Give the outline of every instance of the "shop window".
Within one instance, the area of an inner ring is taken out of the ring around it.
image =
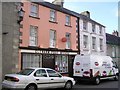
[[[65,73],[68,72],[68,56],[58,55],[56,55],[55,62],[55,69],[56,71]]]
[[[42,67],[42,56],[41,55],[31,54],[23,54],[22,57],[23,57],[22,60],[22,69],[29,67]]]

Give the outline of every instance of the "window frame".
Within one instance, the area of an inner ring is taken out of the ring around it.
[[[30,16],[33,17],[39,17],[39,5],[31,3],[30,12]],[[34,11],[32,10],[33,6],[36,7],[36,11]]]
[[[96,33],[96,27],[95,23],[92,23],[92,33]]]
[[[55,70],[61,73],[67,73],[68,71],[68,56],[66,55],[56,55],[55,58]]]
[[[71,49],[71,33],[66,32],[66,35],[65,36],[67,40],[66,43],[66,49]],[[69,38],[67,37],[69,34]]]
[[[56,22],[57,20],[57,14],[56,16],[57,12],[55,10],[51,9],[50,12],[50,21],[52,22]],[[53,16],[52,17],[52,15],[53,15]]]
[[[99,41],[100,39],[100,51],[103,51],[103,39],[100,38]]]
[[[83,20],[83,30],[86,31],[87,31],[88,27],[88,23],[87,20]]]
[[[56,38],[57,38],[56,34],[56,30],[50,29],[49,34],[49,38],[50,36],[49,41],[49,47],[52,48],[56,48]],[[51,33],[53,30],[54,34],[54,38],[52,40],[51,36]],[[52,41],[53,47],[51,44]]]
[[[66,27],[67,26],[71,26],[71,16],[70,15],[66,15],[65,22]]]
[[[36,26],[30,25],[30,29],[29,38],[29,46],[34,46],[38,46],[38,27]],[[34,45],[33,44],[34,41]],[[33,30],[33,31],[32,32],[32,30]],[[32,42],[32,43],[31,44],[31,42]]]
[[[92,37],[92,50],[96,50],[96,37]]]
[[[83,35],[83,43],[84,49],[88,49],[88,36],[87,35]],[[85,44],[84,43],[86,43],[86,47]],[[86,38],[86,39],[85,40],[85,38]]]

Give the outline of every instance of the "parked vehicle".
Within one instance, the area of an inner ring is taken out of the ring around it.
[[[27,68],[23,70],[16,74],[6,74],[3,82],[2,83],[2,87],[6,88],[10,88],[11,89],[12,87],[12,90],[15,89],[15,90],[21,88],[19,89],[30,90],[37,90],[39,88],[60,88],[71,89],[72,87],[75,83],[74,79],[70,77],[63,76],[59,73],[52,69],[48,68]]]
[[[73,74],[74,78],[76,78],[78,80],[89,80],[94,81],[95,84],[99,84],[100,82],[100,80],[104,79],[108,79],[112,78],[116,80],[118,80],[119,74],[118,68],[115,62],[113,62],[112,58],[108,56],[94,55],[86,55],[80,56],[82,55],[76,55],[74,60],[73,71],[74,69]]]

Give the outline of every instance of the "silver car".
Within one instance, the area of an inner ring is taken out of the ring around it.
[[[69,77],[63,76],[59,73],[52,69],[48,68],[27,68],[23,70],[16,74],[6,74],[3,83],[2,81],[2,86],[3,88],[16,89],[32,90],[37,90],[39,88],[60,88],[71,89],[75,83],[75,80],[73,78]]]

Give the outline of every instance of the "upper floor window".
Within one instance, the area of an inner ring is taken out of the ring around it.
[[[54,30],[50,30],[50,46],[51,48],[55,48],[56,44],[56,31]]]
[[[112,48],[112,57],[115,57],[116,55],[116,49],[114,45]]]
[[[92,37],[92,49],[95,50],[96,50],[96,38],[94,37]]]
[[[99,26],[99,34],[102,35],[102,26]]]
[[[100,49],[102,52],[103,48],[103,39],[100,39]]]
[[[71,34],[70,33],[66,33],[66,40],[67,38],[66,45],[66,49],[70,49],[71,47],[71,42],[70,37],[71,39]]]
[[[64,24],[70,26],[71,24],[71,20],[69,15],[66,15],[66,24]]]
[[[92,32],[95,33],[95,24],[93,22],[92,27]]]
[[[50,21],[51,21],[55,22],[56,20],[56,11],[54,10],[50,10]]]
[[[83,44],[84,48],[88,48],[88,37],[89,36],[85,35],[83,37]]]
[[[87,30],[87,21],[83,20],[83,30]]]
[[[36,26],[30,26],[30,31],[29,44],[31,46],[37,46],[38,38],[38,34],[37,36],[38,31],[38,27]]]
[[[34,4],[31,4],[30,15],[30,16],[37,17],[38,17],[38,5]]]

